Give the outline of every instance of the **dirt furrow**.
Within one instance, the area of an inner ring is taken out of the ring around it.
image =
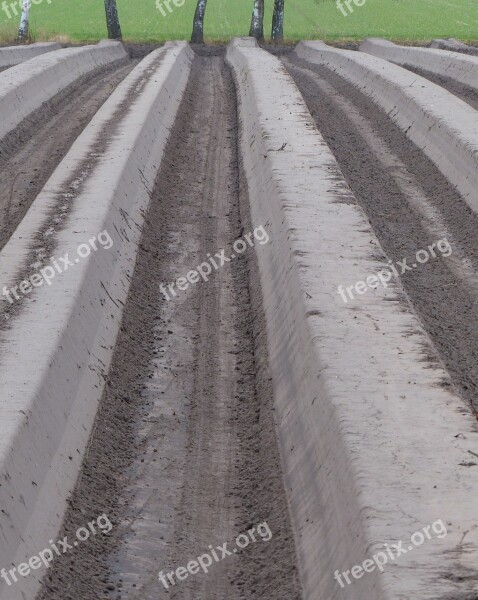
[[[442,87],[468,104],[477,111],[478,109],[478,94],[476,90],[452,79],[451,78],[436,74],[426,70],[408,65],[404,65],[404,68]]]
[[[365,211],[386,253],[395,265],[406,257],[409,268],[401,276],[401,281],[413,306],[423,323],[459,391],[477,411],[476,394],[478,383],[477,350],[478,344],[476,275],[478,271],[478,243],[475,235],[478,219],[440,172],[406,136],[362,93],[325,67],[312,65],[292,55],[283,62],[299,86],[320,131],[336,157],[342,170],[358,201]],[[450,258],[441,254],[422,265],[416,265],[416,253],[437,241],[438,236],[447,238],[452,250]],[[361,303],[358,294],[350,302]],[[344,282],[345,287],[356,282]]]
[[[38,194],[79,135],[116,87],[137,64],[139,60],[128,60],[101,68],[75,82],[46,103],[0,142],[0,171],[2,175],[0,183],[0,250],[4,246]]]
[[[250,233],[246,190],[239,166],[237,109],[233,81],[222,56],[197,56],[154,190],[117,349],[87,457],[66,519],[65,535],[104,511],[115,525],[109,536],[92,538],[85,549],[58,559],[40,596],[41,600],[111,598],[146,599],[168,598],[221,600],[228,599],[300,598],[295,554],[282,478],[273,417],[273,401],[267,365],[265,330],[253,248],[232,259],[234,242]],[[268,540],[256,534],[257,542],[212,564],[207,573],[191,574],[183,581],[160,583],[157,572],[170,573],[227,542],[232,553],[235,537],[265,522],[272,533]],[[218,266],[207,278],[185,286],[176,280],[212,258]],[[215,256],[223,251],[227,261]]]

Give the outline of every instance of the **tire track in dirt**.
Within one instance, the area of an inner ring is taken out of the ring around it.
[[[197,282],[168,302],[159,287],[172,282],[223,249],[231,256],[233,242],[250,231],[246,190],[239,169],[237,111],[233,80],[222,56],[214,55],[197,57],[155,187],[115,356],[83,469],[65,523],[65,536],[104,511],[116,525],[109,536],[92,538],[81,551],[59,558],[45,583],[41,600],[106,598],[211,600],[236,599],[300,599],[300,593],[293,540],[283,484],[273,416],[273,399],[267,363],[265,329],[253,249],[225,264],[206,282]],[[209,573],[193,575],[166,590],[158,579],[158,571],[171,572],[208,551],[208,547],[221,545],[266,520],[272,532],[271,541],[252,543],[241,552],[212,565]]]
[[[476,238],[478,219],[451,185],[427,157],[362,93],[330,70],[292,56],[283,62],[301,91],[321,133],[337,159],[346,179],[367,216],[388,257],[396,264],[407,256],[409,266],[418,250],[424,249],[437,240],[436,233],[445,228],[452,247],[456,247],[457,255],[451,262],[440,256],[401,275],[400,279],[409,298],[460,393],[477,411],[478,367],[478,333],[477,322],[478,300],[473,279],[478,270],[478,242]],[[351,115],[345,107],[351,104],[354,108]],[[397,177],[401,177],[402,185],[397,184]],[[356,282],[343,282],[348,286]]]

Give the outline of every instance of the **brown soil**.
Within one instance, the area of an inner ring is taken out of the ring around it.
[[[231,75],[221,56],[197,56],[193,70],[153,193],[118,345],[84,466],[65,521],[65,536],[105,511],[115,526],[110,535],[93,537],[81,548],[58,559],[45,582],[39,600],[91,600],[99,598],[215,600],[264,599],[297,599],[301,597],[273,417],[273,401],[267,361],[264,319],[253,248],[227,263],[206,282],[196,283],[168,302],[158,286],[172,282],[224,248],[230,257],[233,242],[251,231],[247,195],[238,160],[238,127],[234,88]],[[208,547],[231,543],[237,535],[266,520],[273,534],[269,542],[260,541],[212,566],[208,574],[198,574],[166,590],[158,580],[158,571],[170,572],[208,551]]]
[[[125,50],[127,51],[131,59],[141,59],[143,58],[156,49],[162,46],[162,44],[142,44],[124,43]]]

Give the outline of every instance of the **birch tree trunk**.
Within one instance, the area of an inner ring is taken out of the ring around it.
[[[264,18],[264,0],[254,0],[254,4],[249,35],[255,38],[259,41],[262,41],[264,38],[263,28]]]
[[[20,23],[18,35],[18,40],[24,40],[28,37],[29,25],[29,19],[31,3],[31,0],[23,0],[22,5],[22,10]]]
[[[191,43],[204,44],[204,20],[207,2],[207,0],[198,0],[194,17],[193,26],[193,30],[191,38]]]
[[[284,24],[284,0],[275,0],[274,5],[273,17],[272,26],[272,39],[277,42],[283,40],[284,36],[283,30]]]
[[[118,15],[116,0],[104,0],[105,4],[106,19],[108,34],[109,39],[113,39],[118,40],[122,39],[122,35],[121,28]]]

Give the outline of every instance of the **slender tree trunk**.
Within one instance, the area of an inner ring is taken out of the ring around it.
[[[31,3],[31,0],[23,0],[22,5],[22,10],[20,23],[18,35],[18,40],[24,40],[28,37],[29,27],[29,19]]]
[[[116,0],[104,0],[105,4],[106,19],[108,34],[109,39],[113,39],[118,40],[122,39],[122,35],[121,28],[118,15]]]
[[[207,0],[198,0],[194,17],[193,26],[193,30],[191,38],[191,43],[204,44],[204,20],[207,2]]]
[[[272,39],[276,42],[282,41],[284,37],[283,29],[284,25],[284,0],[275,0],[274,5],[273,17],[272,26]]]
[[[264,38],[264,32],[263,28],[264,18],[264,0],[254,0],[254,4],[249,35],[255,38],[259,41],[262,41]]]

